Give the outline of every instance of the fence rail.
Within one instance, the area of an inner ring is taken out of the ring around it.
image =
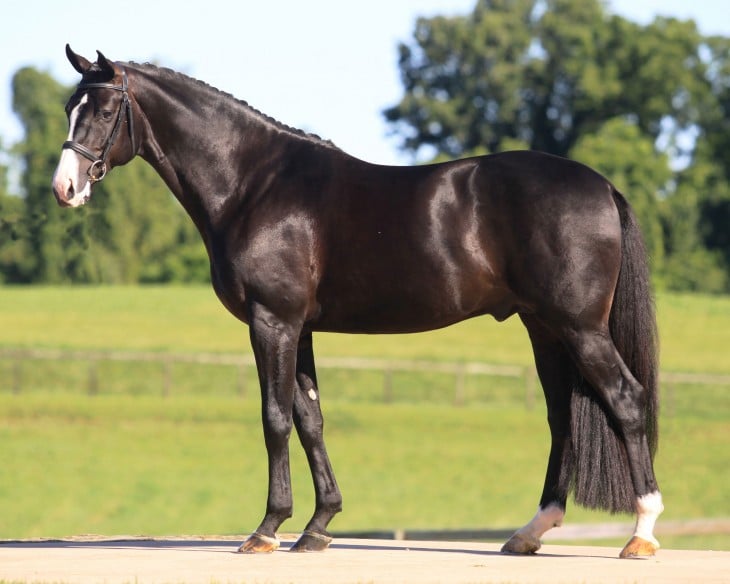
[[[392,530],[348,531],[333,533],[335,538],[355,538],[424,541],[463,541],[496,540],[500,541],[508,539],[518,528],[477,529],[421,530],[396,529]],[[590,540],[629,537],[635,527],[633,523],[623,522],[579,524],[566,525],[549,531],[541,538],[547,542],[573,540]],[[700,519],[659,521],[656,527],[656,533],[659,537],[673,535],[727,535],[730,531],[730,518],[705,518]]]
[[[163,368],[162,394],[169,395],[173,390],[173,367],[178,364],[214,365],[235,367],[242,371],[256,365],[252,354],[196,353],[192,354],[124,351],[97,351],[42,348],[38,349],[20,348],[0,348],[0,360],[11,361],[11,378],[9,385],[14,393],[21,393],[23,389],[23,365],[27,362],[42,360],[49,361],[87,363],[87,389],[90,394],[98,393],[100,388],[98,370],[98,365],[103,362],[144,363],[157,363]],[[397,372],[433,373],[453,375],[453,404],[462,405],[465,400],[464,390],[466,378],[472,376],[491,376],[523,380],[525,405],[530,410],[534,405],[538,384],[534,366],[494,364],[479,362],[449,362],[418,360],[403,360],[357,357],[318,357],[317,365],[318,370],[333,370],[378,372],[382,375],[383,401],[388,402],[393,401],[393,374]],[[685,384],[730,386],[730,375],[720,374],[680,372],[660,372],[660,380],[663,385]]]

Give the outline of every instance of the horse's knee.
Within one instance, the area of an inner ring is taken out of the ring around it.
[[[287,443],[291,433],[293,422],[291,413],[283,412],[277,407],[266,407],[264,413],[264,434],[267,445],[276,446],[282,446]]]

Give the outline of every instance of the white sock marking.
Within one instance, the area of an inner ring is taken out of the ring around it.
[[[658,517],[664,509],[661,493],[657,491],[643,496],[637,499],[637,520],[634,535],[648,541],[653,543],[658,546],[660,545],[653,534],[655,524]]]
[[[528,524],[521,528],[517,533],[534,537],[539,540],[543,534],[552,528],[562,525],[565,512],[562,508],[555,504],[549,504],[545,509],[540,508]]]

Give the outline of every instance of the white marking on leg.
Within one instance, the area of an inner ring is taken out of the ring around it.
[[[551,504],[544,508],[538,508],[538,511],[528,524],[517,531],[518,534],[530,536],[539,540],[545,532],[554,527],[561,526],[564,518],[565,512],[558,504]]]
[[[664,509],[661,493],[658,491],[637,498],[637,518],[634,536],[639,537],[654,544],[658,547],[660,546],[653,533],[656,521],[658,517]]]

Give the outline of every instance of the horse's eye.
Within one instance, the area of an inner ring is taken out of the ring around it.
[[[104,121],[110,121],[113,115],[113,112],[109,111],[110,110],[106,110],[101,112],[101,116]]]

